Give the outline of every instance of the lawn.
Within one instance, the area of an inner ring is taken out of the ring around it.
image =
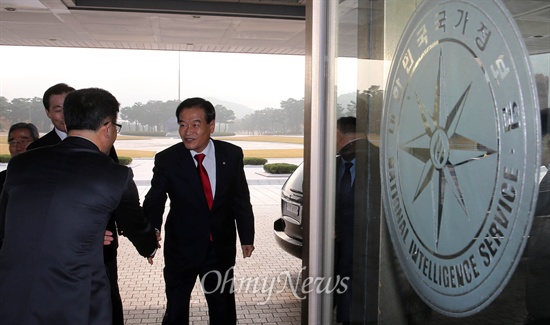
[[[264,142],[288,143],[295,144],[303,144],[304,142],[303,137],[293,136],[231,136],[227,137],[212,137],[218,140],[239,141],[243,141]]]
[[[250,150],[243,150],[245,157],[274,158],[303,158],[303,149],[252,149]],[[289,136],[231,136],[227,137],[213,137],[218,140],[243,141],[266,142],[303,144],[303,137]],[[134,158],[153,158],[156,152],[144,150],[131,150],[117,149],[117,154],[120,156],[124,156]],[[7,142],[7,135],[4,131],[0,136],[0,154],[9,154],[9,150]],[[117,139],[120,140],[138,140],[151,139],[151,137],[119,135]]]

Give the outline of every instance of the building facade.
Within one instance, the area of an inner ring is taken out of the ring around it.
[[[542,179],[545,147],[542,134],[548,121],[540,113],[548,108],[549,42],[548,19],[540,19],[550,8],[542,1],[521,4],[517,1],[353,1],[309,1],[306,5],[306,129],[304,181],[305,204],[303,264],[307,281],[326,284],[328,279],[338,282],[338,262],[343,254],[351,256],[349,281],[345,287],[351,290],[346,319],[342,320],[333,306],[343,304],[341,295],[322,286],[310,285],[302,309],[303,323],[318,324],[345,322],[364,324],[522,324],[548,320],[550,289],[549,219],[544,210],[545,183]],[[353,243],[344,254],[335,237],[339,237],[339,177],[336,144],[336,121],[342,116],[356,116],[358,132],[368,140],[355,149],[355,203],[350,236]],[[345,107],[337,105],[340,96],[354,93],[354,101]]]

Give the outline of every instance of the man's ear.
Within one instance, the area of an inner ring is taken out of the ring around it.
[[[108,155],[111,148],[114,142],[114,138],[112,138],[116,136],[116,131],[109,123],[106,125],[102,125],[98,131],[97,134],[97,139],[99,142],[99,147],[102,152]]]
[[[100,129],[100,135],[106,139],[111,139],[113,135],[113,132],[111,131],[114,131],[110,123],[106,123],[108,124],[103,124]]]
[[[210,134],[214,133],[215,127],[215,120],[212,120],[209,124]]]

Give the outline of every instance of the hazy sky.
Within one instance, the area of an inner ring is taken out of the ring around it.
[[[76,88],[98,87],[108,90],[118,99],[122,106],[130,106],[137,102],[145,103],[149,100],[169,100],[178,99],[178,69],[180,72],[180,100],[190,97],[212,97],[245,105],[253,109],[262,109],[268,107],[279,108],[281,101],[289,98],[302,99],[304,95],[304,80],[305,58],[301,56],[189,52],[129,50],[0,46],[0,95],[8,99],[41,97],[47,88],[59,82],[64,82]],[[182,60],[178,68],[178,54]]]
[[[76,88],[95,87],[105,88],[116,96],[122,106],[131,106],[138,101],[144,103],[150,100],[178,100],[178,69],[180,73],[180,100],[190,97],[210,97],[242,104],[256,110],[268,107],[279,108],[281,101],[289,98],[300,99],[304,97],[305,72],[305,58],[301,56],[217,53],[161,51],[95,49],[0,46],[0,95],[9,99],[41,97],[47,88],[59,82],[65,82]],[[356,73],[340,73],[338,77],[338,95],[352,92],[361,87],[368,89],[370,85],[379,85],[384,88],[386,80],[382,80],[384,65],[383,61],[366,61],[360,64],[367,73],[359,74],[359,80],[353,77]],[[550,71],[548,55],[532,57],[534,72],[548,75]],[[338,63],[338,71],[355,71],[357,67],[357,60],[339,58]],[[182,61],[178,68],[178,55]]]

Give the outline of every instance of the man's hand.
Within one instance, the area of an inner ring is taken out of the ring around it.
[[[104,245],[110,245],[111,243],[114,239],[113,233],[111,231],[107,230],[105,232],[104,241]]]
[[[242,245],[243,258],[251,257],[252,253],[253,252],[255,248],[254,245]]]
[[[161,248],[160,242],[162,239],[160,232],[158,229],[155,229],[156,236],[158,244],[157,242],[157,248]]]
[[[151,256],[147,257],[147,260],[150,265],[153,265],[153,260],[156,253],[159,248],[161,248],[160,242],[162,239],[160,232],[158,229],[155,229],[156,236],[157,242],[157,247]]]
[[[156,254],[158,249],[155,249],[150,256],[147,257],[147,260],[150,265],[153,265],[153,260]]]

